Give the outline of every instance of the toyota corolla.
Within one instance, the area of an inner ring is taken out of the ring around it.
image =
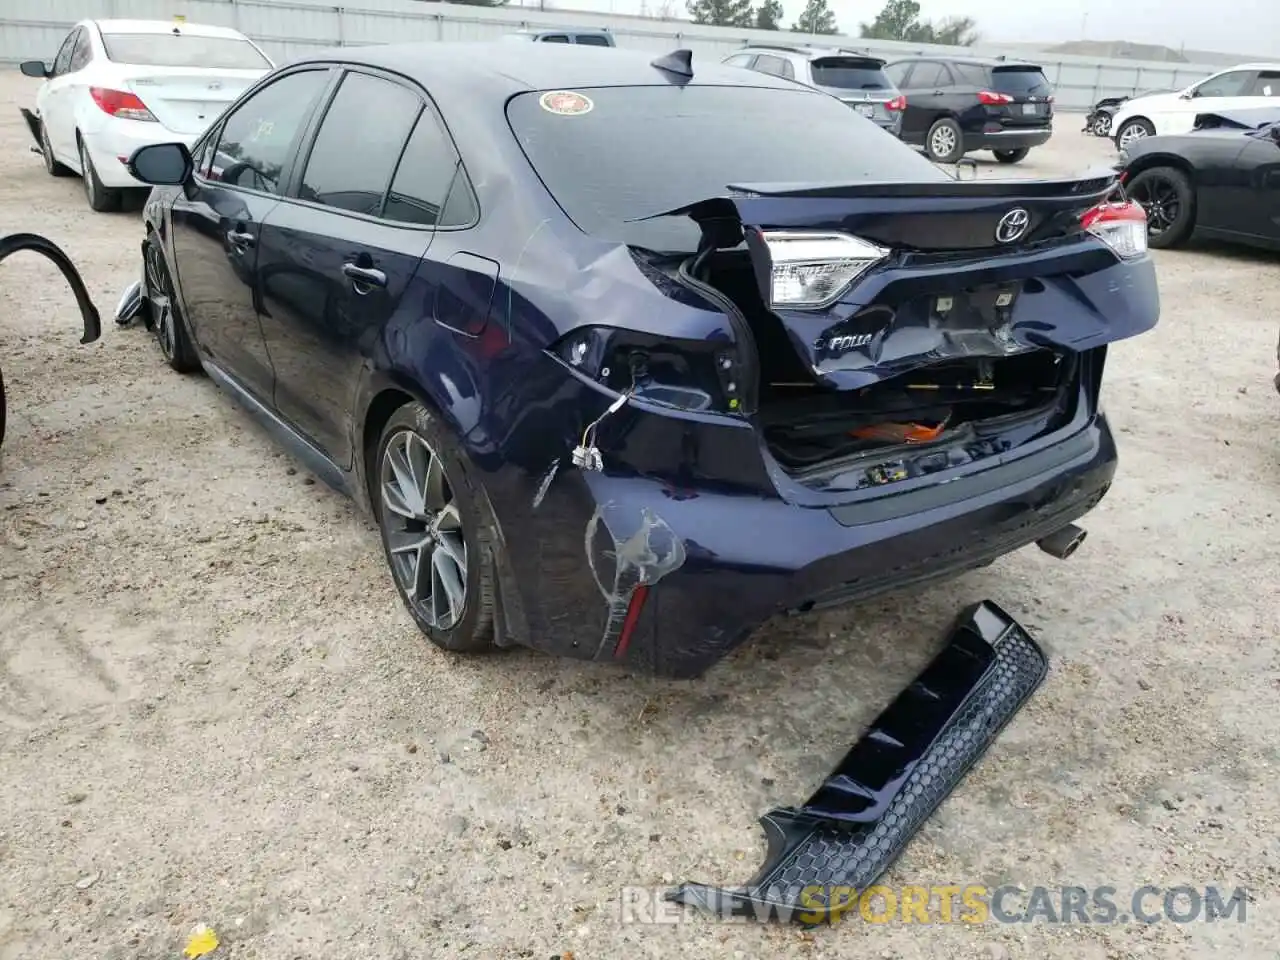
[[[1117,454],[1099,399],[1107,346],[1155,325],[1159,303],[1142,209],[1117,199],[1111,171],[1060,181],[956,181],[874,124],[852,123],[839,100],[782,79],[697,61],[686,50],[663,55],[568,46],[440,43],[342,49],[289,64],[247,91],[196,144],[147,145],[131,155],[130,172],[156,187],[145,209],[142,280],[124,296],[117,319],[141,315],[174,369],[207,371],[317,473],[374,513],[395,586],[420,629],[441,648],[467,652],[517,645],[679,677],[700,675],[774,615],[808,611],[975,568],[1033,542],[1066,557],[1083,538],[1074,522],[1108,491]]]

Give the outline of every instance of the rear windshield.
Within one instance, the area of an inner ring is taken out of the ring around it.
[[[881,64],[877,61],[846,57],[825,57],[811,62],[814,85],[822,87],[856,90],[878,90],[890,88],[892,84],[884,72]]]
[[[254,70],[271,69],[271,64],[254,46],[245,40],[235,38],[155,33],[129,34],[103,34],[107,58],[114,62],[133,65],[164,67],[195,67]]]
[[[561,116],[541,106],[539,92],[517,94],[508,104],[508,122],[533,167],[566,214],[587,234],[663,252],[693,252],[701,233],[688,217],[666,217],[640,222],[627,222],[728,193],[729,184],[784,182],[936,181],[949,179],[921,155],[872,122],[854,115],[838,99],[810,90],[664,84],[660,86],[595,88],[575,91],[590,100],[590,111]]]
[[[1038,96],[1047,96],[1052,92],[1049,83],[1039,67],[997,67],[992,70],[992,82],[996,91],[1013,95]]]

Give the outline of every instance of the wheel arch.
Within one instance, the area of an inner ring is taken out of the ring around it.
[[[353,457],[353,467],[358,472],[358,482],[351,486],[362,499],[362,505],[371,511],[373,500],[371,461],[384,428],[396,410],[408,403],[417,402],[441,419],[460,440],[464,434],[461,426],[431,392],[409,378],[385,371],[373,371],[367,376],[360,393],[358,433],[354,439],[357,456]]]
[[[1175,154],[1160,152],[1153,152],[1134,159],[1126,168],[1125,184],[1127,185],[1140,174],[1154,168],[1161,167],[1170,167],[1178,170],[1187,176],[1193,187],[1198,186],[1197,169],[1185,158]]]

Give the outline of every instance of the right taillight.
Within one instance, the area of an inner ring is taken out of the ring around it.
[[[155,121],[156,119],[138,96],[132,92],[96,87],[91,87],[89,92],[95,103],[106,113],[117,118],[144,121]]]
[[[900,94],[899,96],[885,103],[886,109],[890,111],[905,111],[907,104],[907,100],[905,96]]]
[[[1131,201],[1101,204],[1086,212],[1081,218],[1081,226],[1090,233],[1102,240],[1122,258],[1129,259],[1141,256],[1148,251],[1147,216],[1141,204]]]
[[[978,93],[979,102],[985,105],[1006,105],[1012,103],[1014,98],[1010,95],[991,91],[983,90]]]

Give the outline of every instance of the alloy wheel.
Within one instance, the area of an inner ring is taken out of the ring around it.
[[[461,514],[439,456],[419,434],[406,428],[392,435],[385,447],[381,461],[379,482],[383,525],[393,573],[410,604],[428,625],[445,632],[462,621],[466,606],[468,559]]]
[[[81,140],[79,151],[84,188],[91,207],[97,206],[96,186],[94,182],[95,178],[86,146]]]
[[[1122,149],[1148,136],[1146,129],[1141,124],[1135,123],[1127,126],[1120,132],[1119,141],[1119,145]]]
[[[1129,197],[1141,205],[1146,212],[1148,220],[1148,230],[1152,235],[1157,236],[1172,228],[1181,214],[1181,203],[1176,186],[1166,178],[1156,175],[1149,175],[1138,180],[1128,192]]]
[[[47,130],[42,123],[41,130],[41,145],[43,157],[47,172],[54,175],[56,167],[56,163],[48,137]]]
[[[932,133],[931,140],[931,151],[938,156],[949,156],[956,149],[956,139],[954,131],[949,127],[941,126]]]
[[[147,300],[151,314],[152,330],[159,343],[166,360],[172,361],[177,351],[176,335],[170,291],[164,267],[161,260],[162,254],[153,243],[148,243],[145,261],[145,270],[147,290]]]

